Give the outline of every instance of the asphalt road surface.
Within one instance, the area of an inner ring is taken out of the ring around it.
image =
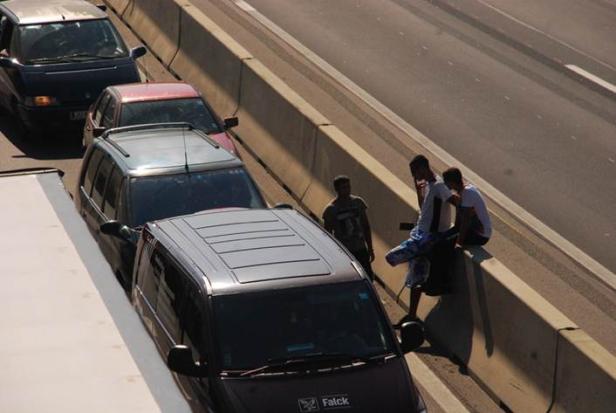
[[[616,140],[616,4],[613,0],[434,0],[429,2],[421,0],[286,0],[249,0],[239,4],[242,8],[253,7],[384,104],[498,189],[610,270],[616,272]]]

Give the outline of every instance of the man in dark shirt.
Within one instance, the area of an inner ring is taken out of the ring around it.
[[[370,225],[366,214],[367,206],[363,199],[351,194],[351,185],[350,180],[347,176],[341,175],[335,178],[333,182],[334,188],[337,195],[328,205],[323,212],[323,219],[325,229],[334,235],[355,257],[362,266],[372,281],[374,281],[374,276],[372,271],[371,264],[374,258]]]

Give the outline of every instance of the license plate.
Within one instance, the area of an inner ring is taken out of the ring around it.
[[[69,115],[70,120],[84,120],[86,116],[87,111],[72,111],[74,112],[70,112]]]

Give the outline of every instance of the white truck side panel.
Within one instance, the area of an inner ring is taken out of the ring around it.
[[[129,412],[190,411],[171,376],[89,233],[72,205],[57,174],[0,177],[0,383],[0,412]],[[70,223],[72,239],[65,226]],[[141,359],[141,367],[135,359]]]

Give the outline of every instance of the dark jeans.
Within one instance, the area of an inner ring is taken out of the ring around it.
[[[464,240],[464,245],[470,245],[481,246],[486,244],[489,240],[489,238],[484,237],[475,232],[471,231],[469,231],[466,236]]]
[[[464,243],[465,246],[482,246],[486,244],[489,240],[489,238],[484,237],[472,231],[469,231],[466,236]],[[443,239],[447,239],[458,234],[458,227],[454,227],[449,230],[443,233]]]
[[[350,251],[357,260],[362,266],[369,277],[370,281],[374,282],[374,275],[371,266],[370,259],[370,255],[367,249],[355,251]]]

